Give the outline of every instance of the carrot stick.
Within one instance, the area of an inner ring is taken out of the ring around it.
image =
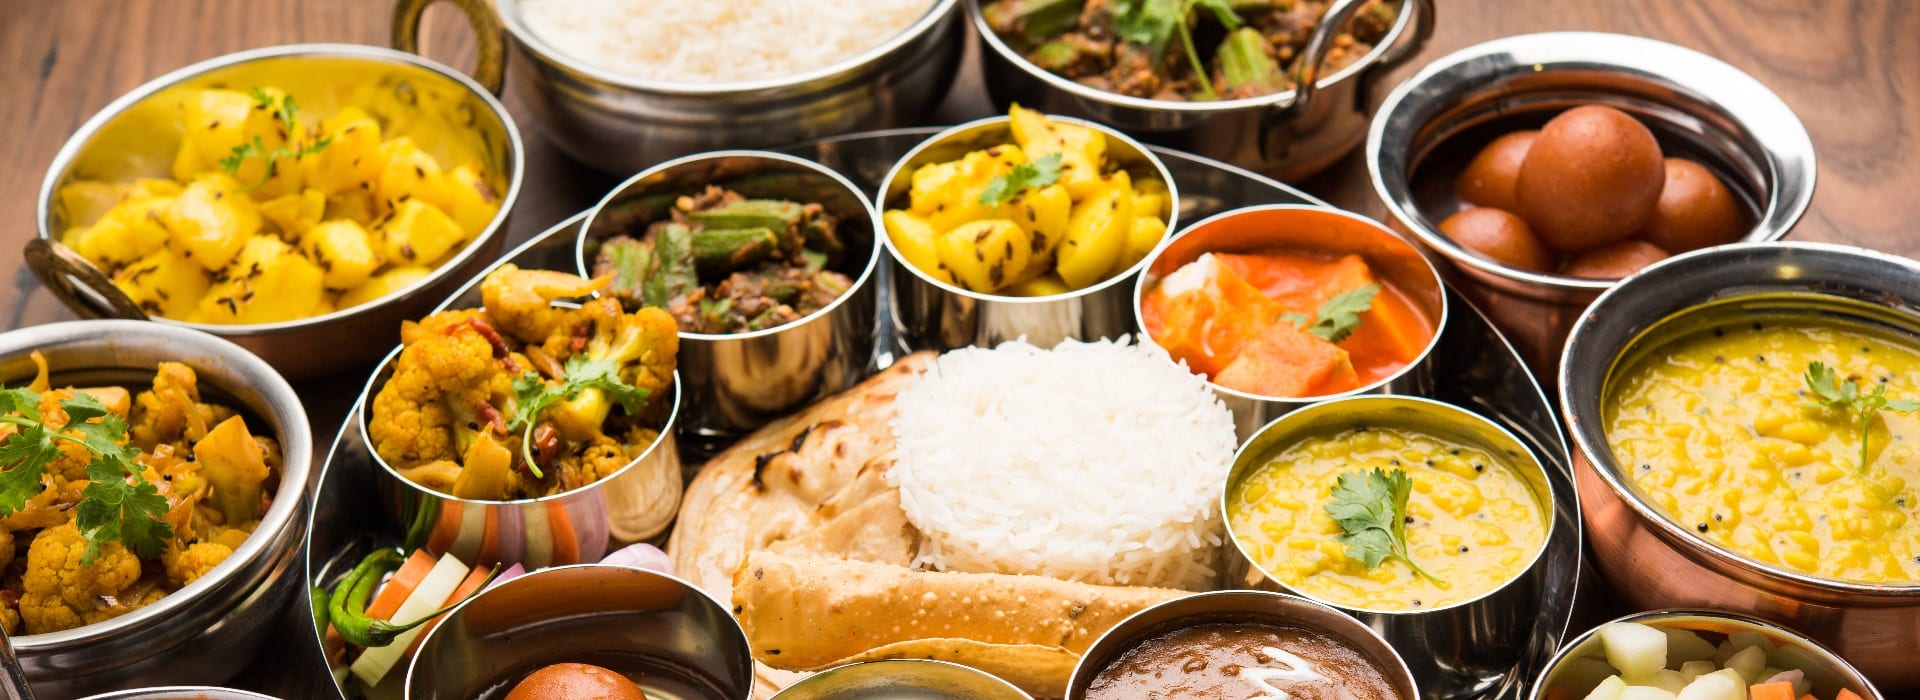
[[[550,535],[555,544],[552,556],[552,565],[580,563],[580,550],[576,532],[571,523],[563,502],[555,501],[547,505]]]
[[[422,581],[435,564],[436,558],[424,550],[415,550],[379,591],[373,601],[368,607],[366,613],[369,618],[380,620],[389,620],[403,602]]]
[[[1786,682],[1770,682],[1755,684],[1749,687],[1749,694],[1750,700],[1795,700],[1793,693],[1793,684]]]

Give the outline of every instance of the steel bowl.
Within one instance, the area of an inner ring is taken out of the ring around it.
[[[1820,578],[1757,562],[1722,548],[1662,514],[1625,479],[1609,445],[1601,417],[1611,379],[1637,349],[1657,348],[1673,337],[1722,325],[1783,317],[1811,318],[1881,330],[1907,339],[1920,338],[1920,262],[1858,248],[1814,243],[1761,243],[1721,246],[1676,256],[1649,267],[1598,298],[1573,327],[1559,375],[1560,409],[1577,446],[1575,475],[1599,568],[1628,603],[1637,608],[1702,607],[1751,615],[1795,628],[1832,647],[1881,685],[1896,691],[1920,690],[1920,665],[1913,663],[1920,640],[1920,582],[1869,584]]]
[[[679,158],[647,169],[613,189],[591,211],[575,244],[575,261],[581,276],[591,276],[601,241],[619,234],[640,235],[650,223],[666,218],[675,198],[697,194],[708,185],[724,186],[748,197],[817,202],[838,218],[849,250],[836,269],[853,280],[851,288],[827,306],[791,323],[758,331],[728,334],[680,333],[678,369],[690,386],[701,388],[686,395],[678,430],[683,439],[712,447],[733,440],[778,417],[851,386],[869,372],[875,344],[876,272],[880,259],[878,215],[865,195],[845,177],[817,163],[788,155],[761,151],[721,151]]]
[[[1416,679],[1399,652],[1367,625],[1334,608],[1301,597],[1268,591],[1236,590],[1196,594],[1164,602],[1137,612],[1102,634],[1081,657],[1072,673],[1065,700],[1084,700],[1086,692],[1099,673],[1125,653],[1149,639],[1192,625],[1225,622],[1250,622],[1314,628],[1353,645],[1378,669],[1402,700],[1421,698]]]
[[[1422,680],[1423,696],[1431,700],[1494,696],[1531,679],[1513,678],[1514,665],[1533,645],[1531,638],[1537,632],[1529,620],[1545,589],[1546,568],[1539,566],[1544,544],[1518,576],[1472,599],[1421,610],[1374,610],[1321,601],[1354,616],[1385,638]],[[1514,433],[1483,417],[1453,405],[1414,396],[1360,396],[1328,401],[1287,414],[1264,427],[1238,451],[1222,492],[1222,514],[1238,484],[1275,454],[1308,437],[1329,435],[1360,427],[1403,428],[1509,456],[1516,473],[1533,487],[1544,516],[1547,543],[1556,524],[1553,490],[1537,456]],[[1305,595],[1276,580],[1247,553],[1228,519],[1227,531],[1234,545],[1228,558],[1227,579],[1229,586]]]
[[[598,68],[573,56],[530,29],[520,17],[517,0],[457,0],[474,25],[484,67],[489,56],[499,58],[506,42],[521,67],[510,73],[556,145],[582,163],[605,172],[624,175],[682,155],[723,148],[755,148],[913,124],[938,104],[951,84],[966,42],[958,0],[933,0],[927,13],[899,34],[859,54],[818,69],[757,80],[719,83],[679,83],[645,79]],[[397,0],[392,45],[417,54],[419,17],[436,0]],[[498,82],[503,65],[495,64],[490,75]],[[497,31],[503,24],[509,41]]]
[[[595,562],[618,547],[648,540],[665,532],[675,516],[683,489],[681,465],[673,433],[684,395],[677,372],[673,383],[671,411],[659,429],[659,436],[622,468],[586,486],[542,497],[501,501],[465,499],[417,483],[407,478],[374,451],[370,428],[374,399],[390,377],[402,349],[396,348],[370,377],[353,421],[372,461],[378,465],[379,499],[392,521],[405,530],[405,543],[439,554],[450,554],[468,564],[521,563],[529,570],[550,566]]]
[[[339,44],[303,44],[248,50],[201,62],[157,78],[114,101],[82,125],[57,154],[40,189],[37,238],[27,243],[25,261],[51,292],[82,317],[149,318],[102,271],[57,241],[68,226],[54,196],[67,181],[91,176],[132,177],[166,173],[181,138],[177,130],[150,128],[157,121],[165,122],[166,98],[180,91],[220,85],[275,85],[288,89],[310,108],[331,109],[343,95],[379,95],[378,103],[357,104],[387,125],[389,135],[432,134],[419,142],[444,162],[453,148],[478,158],[503,194],[494,221],[448,261],[409,288],[374,302],[303,319],[265,324],[219,325],[154,318],[158,323],[208,332],[244,346],[292,379],[309,379],[363,366],[395,342],[401,320],[417,317],[490,261],[501,248],[502,231],[523,183],[522,144],[512,118],[494,96],[463,74],[418,56],[376,47]]]
[[[1298,89],[1257,97],[1233,100],[1184,102],[1131,97],[1086,86],[1038,67],[1019,54],[987,25],[979,0],[967,0],[974,27],[985,48],[980,52],[985,79],[993,101],[1003,111],[1013,102],[1049,113],[1082,117],[1114,127],[1152,143],[1194,153],[1264,173],[1292,183],[1325,169],[1364,141],[1375,80],[1420,51],[1433,35],[1435,11],[1433,0],[1400,0],[1398,22],[1370,53],[1350,65],[1322,78],[1319,66],[1334,37],[1366,0],[1335,0],[1291,71]]]
[[[0,334],[0,381],[18,387],[36,373],[28,354],[43,351],[55,386],[111,382],[142,386],[150,384],[159,361],[183,362],[196,370],[204,396],[240,410],[258,430],[279,440],[282,462],[272,504],[254,531],[230,557],[202,577],[154,603],[114,619],[61,632],[11,637],[14,653],[37,692],[43,696],[72,697],[148,683],[222,682],[234,676],[263,649],[282,611],[299,603],[300,577],[287,575],[305,531],[305,501],[313,455],[312,436],[303,404],[288,383],[266,363],[236,344],[188,328],[132,321],[104,320],[46,324]]]
[[[1645,38],[1604,33],[1558,32],[1507,37],[1479,44],[1438,59],[1395,89],[1381,106],[1368,135],[1366,157],[1373,185],[1398,229],[1412,233],[1438,257],[1445,259],[1448,277],[1465,296],[1488,312],[1537,373],[1551,377],[1565,338],[1579,312],[1616,281],[1535,272],[1507,266],[1467,250],[1439,231],[1438,222],[1462,208],[1451,187],[1458,173],[1487,142],[1511,129],[1537,128],[1562,110],[1584,104],[1606,105],[1632,114],[1655,134],[1665,155],[1689,157],[1714,170],[1741,201],[1755,225],[1744,237],[1751,242],[1783,238],[1804,213],[1813,195],[1816,172],[1813,146],[1804,127],[1788,105],[1753,78],[1726,63],[1693,50]]]
[[[726,607],[689,583],[663,573],[617,566],[581,565],[541,570],[501,583],[464,602],[424,636],[406,671],[405,696],[408,700],[467,699],[504,691],[533,670],[555,663],[588,663],[643,676],[635,679],[648,697],[693,700],[749,700],[753,689],[753,662],[747,638]]]
[[[91,696],[84,700],[278,700],[271,696],[240,690],[208,686],[174,686],[167,687],[131,689],[112,692]]]
[[[1083,289],[1045,297],[1019,297],[969,291],[937,279],[909,263],[887,235],[880,236],[889,255],[888,273],[891,283],[889,319],[909,350],[946,350],[969,346],[991,347],[1022,337],[1038,347],[1051,347],[1066,339],[1087,340],[1122,337],[1138,328],[1129,307],[1129,283],[1144,267],[1144,260],[1120,274]],[[1013,142],[1010,116],[997,116],[961,124],[934,135],[907,152],[883,177],[876,203],[880,209],[904,208],[913,173],[922,165],[956,160],[968,152]],[[1107,158],[1133,174],[1159,180],[1167,186],[1169,200],[1167,231],[1176,231],[1182,201],[1173,177],[1163,162],[1140,143],[1104,125],[1072,118],[1049,115],[1049,119],[1093,129],[1107,136]]]
[[[1656,628],[1684,630],[1700,634],[1711,642],[1737,634],[1758,635],[1777,648],[1770,665],[1786,670],[1790,667],[1802,670],[1814,684],[1814,697],[1831,698],[1842,688],[1851,690],[1866,700],[1879,700],[1883,697],[1870,681],[1845,660],[1831,650],[1795,631],[1757,619],[1729,613],[1703,610],[1663,610],[1631,614],[1613,621],[1645,624]],[[1583,672],[1582,665],[1592,669],[1594,663],[1605,664],[1604,650],[1597,627],[1566,643],[1550,662],[1528,696],[1527,700],[1549,700],[1556,697],[1584,697],[1590,688],[1585,687],[1594,671]]]
[[[922,659],[895,659],[853,663],[809,675],[774,695],[772,700],[893,700],[897,698],[913,698],[917,700],[1032,700],[1030,695],[1004,680],[980,670],[950,662]]]
[[[1435,330],[1425,349],[1400,371],[1354,390],[1332,395],[1294,398],[1265,396],[1221,386],[1209,380],[1208,385],[1234,413],[1237,433],[1243,441],[1280,415],[1324,400],[1373,393],[1430,395],[1433,383],[1428,360],[1444,329],[1448,312],[1447,295],[1434,265],[1412,244],[1385,226],[1355,214],[1325,206],[1301,205],[1263,205],[1224,212],[1194,224],[1175,235],[1148,256],[1133,291],[1133,312],[1144,342],[1153,343],[1141,312],[1145,294],[1159,284],[1160,279],[1207,253],[1243,253],[1282,250],[1361,255],[1376,273],[1410,295],[1432,322]]]

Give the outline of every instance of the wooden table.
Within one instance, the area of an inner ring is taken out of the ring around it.
[[[1509,0],[1443,0],[1437,35],[1423,53],[1382,83],[1391,86],[1434,57],[1489,39],[1527,32],[1576,29],[1621,32],[1668,40],[1717,56],[1759,78],[1797,111],[1811,133],[1819,158],[1819,186],[1812,206],[1792,236],[1797,239],[1842,242],[1908,255],[1920,255],[1920,237],[1906,233],[1920,216],[1920,80],[1920,4],[1897,0],[1652,0],[1520,2]],[[391,4],[382,0],[0,0],[0,96],[0,160],[11,164],[0,176],[0,270],[11,270],[11,284],[0,284],[0,329],[74,318],[21,266],[19,250],[36,231],[36,202],[44,173],[63,142],[82,122],[119,95],[167,71],[215,56],[253,47],[305,42],[386,43]],[[616,181],[571,162],[545,140],[522,95],[510,90],[505,99],[528,145],[527,180],[509,234],[510,247],[593,203]],[[1367,181],[1366,167],[1357,153],[1302,186],[1314,195],[1374,217],[1385,216]],[[428,54],[456,65],[468,65],[471,52],[464,24],[444,5],[428,12]],[[971,56],[954,89],[929,123],[950,123],[991,113]],[[321,444],[330,444],[351,393],[319,384],[303,387]]]

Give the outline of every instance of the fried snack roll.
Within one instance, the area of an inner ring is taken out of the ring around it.
[[[776,668],[806,670],[822,668],[884,648],[887,658],[951,656],[955,647],[970,647],[974,653],[1007,654],[1008,649],[991,650],[987,647],[1032,647],[1035,653],[1074,658],[1110,627],[1145,607],[1188,594],[1184,590],[1090,585],[1024,575],[923,572],[897,566],[850,561],[798,558],[762,551],[751,553],[734,577],[734,609],[760,659]]]

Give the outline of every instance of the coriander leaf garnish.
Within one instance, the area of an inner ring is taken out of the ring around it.
[[[522,431],[522,455],[531,473],[537,478],[544,478],[533,453],[533,432],[542,412],[556,403],[577,398],[581,392],[590,389],[602,390],[631,414],[639,411],[651,394],[649,390],[632,386],[618,377],[618,364],[612,360],[576,355],[569,358],[565,365],[565,378],[557,385],[549,385],[536,371],[526,371],[512,382],[516,400],[514,416],[509,428],[516,426]]]
[[[77,393],[59,403],[69,422],[57,431],[44,423],[38,410],[39,394],[25,389],[0,389],[0,422],[19,427],[0,447],[0,517],[23,510],[27,501],[45,490],[42,481],[47,465],[63,455],[55,440],[83,445],[91,456],[85,470],[89,481],[76,508],[75,524],[89,544],[81,563],[89,565],[106,542],[119,542],[143,557],[157,557],[172,534],[171,526],[159,519],[170,509],[166,499],[143,475],[137,462],[140,450],[126,443],[128,427],[124,419],[113,413],[92,396]]]
[[[1323,302],[1314,319],[1308,319],[1304,314],[1292,313],[1285,314],[1280,318],[1331,343],[1339,343],[1349,336],[1359,325],[1362,314],[1370,310],[1373,302],[1380,290],[1378,285],[1368,284],[1332,297]]]
[[[1008,174],[997,177],[991,181],[978,198],[980,204],[990,207],[996,206],[1010,200],[1027,189],[1045,187],[1053,184],[1060,176],[1063,155],[1056,153],[1044,156],[1036,160],[1015,166]]]
[[[1808,365],[1804,378],[1809,390],[1821,401],[1807,405],[1813,408],[1834,408],[1850,413],[1858,423],[1860,434],[1860,451],[1858,471],[1863,472],[1868,469],[1870,429],[1874,416],[1882,410],[1908,414],[1920,409],[1920,400],[1894,399],[1886,397],[1887,385],[1878,383],[1872,393],[1862,393],[1857,383],[1851,377],[1842,381],[1836,371],[1815,360]]]
[[[236,175],[246,161],[253,158],[264,158],[265,166],[260,179],[242,188],[240,192],[251,192],[263,186],[274,176],[276,162],[282,159],[295,160],[321,151],[331,144],[331,136],[321,138],[301,148],[291,149],[284,147],[268,149],[260,136],[256,135],[252,141],[237,145],[225,156],[219,159],[218,163],[229,176]],[[292,95],[286,95],[277,100],[256,85],[249,93],[256,106],[273,110],[274,118],[281,122],[290,141],[299,134],[297,119],[298,107]]]
[[[1373,569],[1390,557],[1404,562],[1417,574],[1439,584],[1447,583],[1420,567],[1409,555],[1405,530],[1406,508],[1413,481],[1404,470],[1394,469],[1391,473],[1377,468],[1342,473],[1331,492],[1334,500],[1324,507],[1345,533],[1338,538],[1347,548],[1347,557],[1360,561],[1367,569]]]
[[[1218,98],[1193,42],[1189,19],[1194,9],[1203,8],[1211,12],[1219,23],[1229,31],[1239,28],[1243,23],[1234,11],[1230,0],[1114,0],[1113,5],[1115,34],[1125,41],[1149,47],[1155,59],[1159,58],[1172,38],[1178,36],[1194,73],[1202,100],[1213,100]]]

